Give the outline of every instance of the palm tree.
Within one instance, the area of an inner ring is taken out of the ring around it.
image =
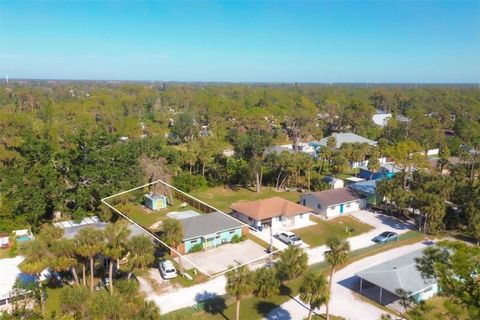
[[[153,243],[149,237],[145,235],[140,235],[132,237],[127,243],[128,257],[128,264],[129,270],[128,279],[130,279],[134,269],[144,269],[149,265],[155,260]]]
[[[313,310],[328,302],[329,298],[329,293],[328,288],[327,281],[324,275],[318,272],[309,272],[305,276],[299,289],[300,295],[300,299],[305,303],[309,305],[308,320],[311,320]]]
[[[60,239],[53,242],[50,247],[50,251],[54,257],[51,267],[56,271],[71,271],[75,281],[75,284],[79,284],[78,276],[75,268],[78,264],[77,257],[75,253],[75,244],[73,240],[67,239]]]
[[[183,227],[179,220],[171,218],[167,218],[163,221],[162,228],[162,234],[161,236],[163,241],[169,246],[177,250],[178,246],[182,243],[184,232]],[[179,255],[179,259],[180,271],[183,272],[183,266],[182,264],[181,255]]]
[[[235,297],[236,301],[236,320],[240,320],[240,302],[243,296],[247,295],[252,292],[253,286],[252,275],[244,265],[226,274],[227,278],[226,290],[229,295]]]
[[[325,256],[326,260],[331,266],[330,276],[329,279],[328,291],[330,294],[333,278],[334,273],[336,267],[346,262],[349,256],[350,252],[350,247],[349,242],[345,239],[340,239],[336,237],[328,238],[326,244],[329,250],[325,252]],[[326,319],[329,320],[329,301],[327,301],[326,308]]]
[[[372,179],[373,174],[379,170],[380,168],[380,163],[378,158],[376,157],[371,157],[368,161],[367,167],[368,169],[371,173],[370,180]]]
[[[254,277],[255,288],[254,292],[256,296],[263,298],[269,298],[279,293],[280,289],[280,282],[277,276],[277,272],[274,268],[262,267],[255,272]]]
[[[294,246],[290,246],[282,252],[276,265],[279,278],[283,280],[288,280],[293,279],[298,277],[305,272],[308,268],[308,256],[303,249]]]
[[[75,240],[76,244],[76,251],[78,255],[84,258],[89,260],[90,264],[90,288],[92,292],[94,289],[94,262],[95,256],[101,252],[105,244],[103,240],[104,238],[103,232],[101,230],[90,227],[85,228],[81,229]],[[83,283],[86,287],[86,279],[85,272],[86,266],[84,262],[82,267],[83,271]]]
[[[39,237],[30,241],[24,242],[19,246],[19,254],[26,258],[20,263],[19,268],[23,273],[32,275],[39,279],[41,273],[44,269],[48,267],[49,262],[52,257],[48,250],[48,247],[45,241],[44,241]],[[45,298],[42,284],[39,280],[39,287],[41,307],[42,314],[44,313],[45,305]]]
[[[404,311],[403,313],[401,312],[402,317],[404,317],[403,314],[407,312],[408,308],[412,305],[414,301],[412,297],[411,298],[412,293],[409,291],[399,288],[397,289],[396,289],[394,293],[399,297],[399,303],[402,307]]]
[[[113,263],[116,259],[117,263],[117,269],[118,267],[118,261],[125,255],[126,251],[126,245],[130,232],[124,220],[120,220],[112,224],[107,225],[104,232],[104,236],[106,241],[106,246],[104,252],[105,256],[109,258],[109,285],[110,293],[113,294]]]

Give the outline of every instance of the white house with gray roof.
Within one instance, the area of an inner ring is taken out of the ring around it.
[[[364,290],[367,285],[373,285],[379,288],[378,293],[378,302],[385,304],[392,301],[386,301],[385,297],[388,293],[389,296],[394,295],[397,289],[404,289],[414,301],[418,302],[426,300],[434,296],[438,291],[438,287],[436,279],[432,278],[423,278],[420,271],[417,269],[417,265],[415,259],[423,256],[423,249],[421,249],[376,265],[357,273],[356,276],[360,278],[360,293]]]
[[[340,148],[343,144],[347,143],[351,143],[352,144],[357,143],[361,144],[364,143],[368,144],[372,146],[376,146],[377,145],[377,141],[371,140],[353,133],[333,133],[331,136],[320,139],[322,140],[312,142],[310,143],[315,145],[318,147],[323,146],[327,146],[329,138],[334,137],[336,141],[336,145],[335,147],[336,149]]]

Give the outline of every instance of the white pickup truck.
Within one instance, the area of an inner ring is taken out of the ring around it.
[[[302,244],[302,240],[297,236],[293,233],[288,231],[283,231],[285,232],[278,233],[276,236],[279,240],[289,245],[296,246],[301,246]]]

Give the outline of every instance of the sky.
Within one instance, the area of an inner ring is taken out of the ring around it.
[[[457,83],[480,83],[480,1],[409,1],[208,1],[55,1],[12,1],[0,0],[0,77],[5,78],[59,79],[195,81],[258,82],[328,82]]]

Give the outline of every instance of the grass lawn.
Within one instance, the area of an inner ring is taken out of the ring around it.
[[[194,210],[191,206],[181,207],[181,202],[175,198],[173,207],[169,205],[165,210],[157,211],[153,211],[145,209],[143,205],[136,203],[119,204],[115,207],[139,224],[146,228],[150,228],[153,224],[165,218],[167,213],[174,211],[179,211]]]
[[[313,247],[319,246],[325,244],[328,238],[334,235],[343,238],[352,237],[364,233],[373,229],[370,225],[361,222],[349,216],[344,216],[329,220],[324,220],[314,216],[311,216],[311,220],[315,221],[318,224],[294,230],[295,234],[301,237],[303,241]]]
[[[230,212],[230,206],[235,203],[241,201],[248,201],[264,199],[278,196],[295,202],[299,202],[300,193],[291,191],[287,192],[280,191],[276,191],[272,188],[268,187],[262,187],[261,193],[256,193],[254,189],[250,189],[243,187],[235,187],[231,188],[219,187],[215,187],[202,191],[194,191],[190,193],[193,196],[216,208],[225,212]]]
[[[54,318],[51,313],[57,313],[60,309],[60,298],[62,293],[65,289],[65,287],[61,287],[63,288],[47,288],[46,293],[47,297],[46,299],[45,314],[45,318],[48,319],[54,319]]]
[[[422,320],[435,320],[440,318],[438,314],[445,314],[448,310],[444,307],[443,303],[449,299],[445,297],[437,296],[426,301],[426,306],[427,312],[422,314]],[[457,306],[461,312],[458,316],[457,320],[465,320],[469,319],[467,310],[461,306]],[[407,312],[411,314],[411,311]]]
[[[9,254],[10,252],[10,248],[6,248],[8,249],[0,249],[0,259],[9,258],[10,258]]]

